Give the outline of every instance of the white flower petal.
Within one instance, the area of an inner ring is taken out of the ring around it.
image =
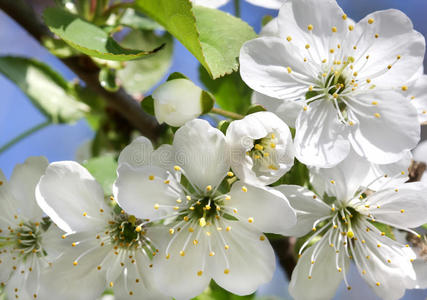
[[[113,190],[114,196],[120,207],[130,214],[133,214],[140,218],[153,219],[173,211],[172,208],[176,201],[181,195],[172,187],[175,183],[169,172],[156,166],[148,166],[135,168],[127,164],[121,164],[117,171],[118,177],[113,186]]]
[[[141,136],[132,141],[129,145],[124,148],[120,154],[118,161],[119,165],[126,163],[134,167],[138,167],[150,165],[158,166],[162,168],[167,170],[172,169],[174,162],[172,149],[172,145],[165,144],[161,145],[158,149],[154,150],[151,141],[145,137]]]
[[[110,208],[104,203],[104,194],[101,186],[86,169],[77,163],[69,161],[51,163],[46,170],[45,174],[41,179],[37,187],[36,192],[37,202],[44,212],[63,230],[67,232],[90,230],[94,228],[106,226]]]
[[[185,175],[190,182],[203,190],[209,185],[216,187],[222,181],[230,167],[229,160],[227,153],[225,138],[222,132],[217,129],[212,127],[208,122],[204,120],[197,119],[187,123],[176,132],[174,139],[173,146],[177,164],[185,171]]]
[[[310,80],[312,74],[304,63],[303,58],[298,57],[299,50],[292,44],[279,38],[267,36],[269,37],[261,37],[247,42],[242,46],[239,59],[241,66],[240,73],[246,84],[256,91],[274,98],[282,99],[290,101],[297,99],[304,98],[310,82],[305,86],[294,79],[292,72],[299,74],[308,80]],[[286,67],[291,67],[290,71]]]
[[[191,0],[191,3],[192,1],[194,5],[198,5],[207,7],[212,8],[217,8],[226,4],[230,0]]]
[[[365,94],[361,94],[356,97],[352,97],[348,102],[349,108],[359,122],[359,126],[354,126],[350,138],[353,147],[359,155],[365,157],[372,162],[382,164],[386,164],[396,162],[406,155],[406,151],[415,147],[420,139],[420,128],[415,108],[399,93],[392,91],[382,91]]]
[[[12,247],[7,247],[7,246],[3,248],[2,247],[3,251],[0,251],[0,259],[2,262],[1,267],[0,278],[0,282],[1,282],[5,283],[10,277],[13,271],[13,267],[15,263],[13,259],[13,253],[12,255],[13,250]]]
[[[10,188],[9,184],[2,171],[0,169],[0,181],[2,182],[0,186],[0,228],[4,228],[4,230],[10,226],[14,227],[18,224],[19,220],[14,218],[18,213],[16,205],[14,205],[15,200]]]
[[[350,151],[348,157],[333,168],[310,168],[311,181],[316,191],[321,195],[325,193],[330,196],[335,196],[340,201],[346,201],[352,199],[355,195],[370,168],[369,162],[365,159],[357,155],[354,151]]]
[[[227,130],[226,140],[230,150],[231,164],[232,169],[241,180],[249,184],[258,185],[265,185],[273,183],[281,177],[292,167],[294,160],[294,148],[291,133],[287,125],[275,115],[270,112],[258,112],[247,116],[243,119],[232,122]],[[268,157],[263,156],[257,160],[249,157],[246,153],[254,147],[255,141],[270,137],[273,133],[274,137],[270,142],[264,142],[268,144],[263,151],[269,153]],[[273,149],[269,146],[273,144]]]
[[[297,221],[296,225],[286,231],[285,235],[299,237],[303,236],[312,230],[315,221],[330,214],[331,212],[331,208],[312,192],[303,187],[294,185],[281,185],[274,188],[276,189],[285,195],[296,212],[297,217]]]
[[[311,48],[315,48],[315,51],[310,50],[311,54],[317,63],[326,58],[329,58],[329,47],[342,43],[345,38],[347,31],[347,26],[353,22],[349,19],[344,20],[342,17],[344,13],[335,0],[295,0],[291,1],[287,1],[280,10],[278,18],[280,36],[283,38],[291,37],[290,43],[296,45],[299,53],[309,52],[305,48],[305,44],[310,44]],[[311,31],[307,30],[309,25],[314,26]],[[336,32],[332,31],[335,26]]]
[[[207,239],[207,237],[203,232],[195,246],[192,241],[197,238],[194,232],[185,249],[185,255],[181,257],[180,253],[183,249],[189,234],[187,230],[182,230],[176,233],[176,237],[169,248],[166,255],[166,249],[171,239],[175,237],[170,235],[166,226],[162,233],[157,235],[157,239],[161,236],[161,244],[157,244],[161,252],[153,258],[154,272],[154,280],[156,287],[164,293],[179,300],[184,299],[190,299],[200,294],[208,285],[211,278],[210,272],[206,261],[209,253]],[[168,259],[166,257],[167,253],[170,255]]]
[[[259,6],[270,9],[278,9],[288,0],[245,0],[248,2],[254,5]]]
[[[392,240],[373,231],[367,232],[362,228],[354,232],[359,239],[364,238],[365,244],[358,242],[355,245],[354,255],[359,263],[357,265],[362,276],[375,293],[383,299],[397,300],[403,296],[407,288],[412,288],[415,277],[415,272],[409,259],[414,258],[406,249],[410,249],[400,245]],[[365,269],[365,274],[362,273]]]
[[[118,161],[119,165],[126,163],[132,166],[136,167],[148,165],[151,165],[151,155],[154,150],[151,141],[147,138],[142,136],[135,139],[127,146],[123,149],[119,156]]]
[[[307,299],[314,300],[318,300],[333,299],[337,289],[343,278],[343,273],[337,271],[335,260],[336,254],[334,249],[328,245],[327,238],[325,237],[317,243],[324,243],[319,246],[317,259],[315,259],[315,263],[312,265],[312,255],[317,244],[312,246],[304,252],[302,256],[298,261],[297,265],[293,272],[289,287],[289,291],[295,300],[303,300]],[[348,259],[345,259],[346,266],[343,270],[348,270]],[[311,266],[313,266],[311,277],[309,280],[309,271]]]
[[[232,210],[237,208],[237,218],[262,232],[281,234],[286,234],[290,228],[296,224],[296,215],[285,196],[281,193],[271,188],[256,187],[254,186],[246,185],[242,182],[237,182],[233,184],[230,192],[231,200],[225,200],[225,206],[230,208]]]
[[[371,209],[369,210],[379,222],[386,222],[396,227],[413,228],[420,226],[427,223],[427,216],[425,212],[427,211],[427,200],[426,196],[427,192],[427,184],[418,182],[408,183],[397,186],[393,189],[391,188],[374,193],[367,198],[367,203],[371,204]]]
[[[230,249],[224,250],[222,245],[219,241],[213,249],[216,254],[208,258],[209,266],[212,271],[212,276],[216,283],[233,294],[242,295],[247,295],[255,292],[260,285],[271,281],[275,268],[275,257],[273,249],[267,239],[259,239],[263,235],[258,232],[253,230],[250,225],[244,224],[240,222],[226,221],[223,226],[232,226],[232,231],[222,233]]]
[[[166,82],[159,86],[153,93],[155,115],[160,124],[164,122],[171,126],[178,127],[183,125],[187,122],[198,117],[202,114],[202,90],[192,82],[186,79],[175,79]]]
[[[129,259],[125,259],[125,266],[121,275],[118,279],[114,286],[114,295],[116,300],[130,300],[142,297],[147,300],[155,300],[172,299],[164,295],[152,288],[150,281],[153,275],[152,269],[147,266],[151,264],[151,261],[143,254],[138,251],[135,255],[135,262],[133,265]],[[139,265],[144,264],[142,268]]]
[[[411,86],[408,90],[403,92],[404,94],[408,96],[411,102],[415,107],[418,113],[418,117],[421,124],[422,123],[427,122],[427,75],[422,75],[418,79],[413,86]]]
[[[42,216],[43,212],[36,203],[35,194],[36,186],[40,179],[40,178],[44,173],[48,165],[47,159],[43,157],[30,157],[22,164],[17,164],[14,169],[9,182],[10,189],[15,199],[14,203],[20,215],[29,220],[39,220]]]
[[[40,299],[83,300],[90,300],[97,299],[103,293],[106,288],[105,273],[103,270],[99,271],[97,267],[110,250],[112,249],[108,247],[101,247],[89,253],[80,260],[78,265],[74,267],[73,262],[79,254],[84,251],[82,248],[86,249],[91,245],[80,245],[72,249],[57,261],[48,269],[42,274],[41,281]]]
[[[416,288],[425,289],[427,288],[427,263],[424,258],[419,258],[414,261],[413,266],[416,273]]]
[[[295,128],[295,124],[296,120],[304,105],[302,102],[286,101],[270,97],[254,91],[252,98],[252,103],[260,105],[264,107],[269,111],[273,112],[279,117],[290,127]]]
[[[350,34],[350,39],[347,44],[348,52],[352,51],[356,60],[354,64],[354,71],[359,73],[364,78],[368,78],[372,79],[372,84],[383,87],[388,87],[401,88],[416,73],[423,62],[425,50],[425,41],[423,36],[414,30],[411,20],[402,12],[391,8],[390,10],[378,11],[368,15],[358,23]],[[357,45],[357,50],[353,51],[353,45]],[[369,59],[364,58],[369,55]],[[377,33],[378,38],[374,37]],[[389,64],[392,68],[388,69]],[[396,58],[400,55],[400,59]]]
[[[309,105],[306,111],[301,112],[296,122],[296,133],[294,142],[296,150],[296,155],[298,159],[305,164],[313,166],[325,167],[325,168],[334,166],[346,158],[350,151],[350,144],[347,139],[348,137],[348,128],[339,121],[336,110],[331,102],[324,100],[319,100]]]
[[[369,172],[365,176],[363,183],[360,185],[375,191],[405,183],[409,178],[409,174],[408,170],[412,162],[412,155],[410,151],[407,151],[405,156],[400,160],[394,163],[388,164],[375,164],[371,163]]]

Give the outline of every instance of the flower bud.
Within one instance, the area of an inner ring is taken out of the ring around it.
[[[187,122],[200,116],[203,111],[202,102],[203,90],[189,80],[180,78],[168,81],[157,88],[153,93],[155,115],[159,123],[167,123],[168,125],[177,127],[181,126]]]

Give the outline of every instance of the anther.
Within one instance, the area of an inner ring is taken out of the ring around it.
[[[248,221],[249,223],[253,223],[254,221],[255,220],[251,217],[247,219],[249,220]]]
[[[286,38],[289,43],[292,39],[292,38],[293,37],[289,36]]]
[[[353,25],[349,25],[348,27],[349,31],[353,31],[354,30],[354,26]]]
[[[182,169],[180,167],[176,165],[175,167],[174,165],[174,169],[175,171],[179,171]]]
[[[155,176],[154,175],[150,175],[149,177],[149,181],[150,179],[151,181],[155,179]]]
[[[408,89],[408,87],[407,86],[403,86],[401,87],[402,91],[407,91]]]
[[[244,186],[240,189],[244,192],[247,192],[248,190],[246,186]]]
[[[233,177],[234,175],[234,173],[230,171],[228,172],[227,173],[228,178],[229,177]]]
[[[337,27],[333,26],[331,30],[332,30],[332,32],[336,33],[337,31]]]
[[[369,24],[373,24],[374,23],[374,19],[370,18],[368,21]]]
[[[312,31],[314,27],[313,26],[311,23],[310,25],[308,25],[307,29],[310,31]]]

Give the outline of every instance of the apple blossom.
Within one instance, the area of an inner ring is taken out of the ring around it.
[[[281,177],[293,166],[294,160],[294,148],[291,133],[287,125],[278,117],[270,112],[259,112],[248,115],[243,119],[232,122],[227,129],[226,138],[230,153],[231,164],[231,168],[242,181],[254,185],[265,185],[273,183]]]
[[[118,178],[114,186],[115,197],[121,207],[140,218],[156,221],[164,220],[163,233],[153,237],[159,246],[160,254],[155,256],[154,263],[157,267],[154,276],[158,287],[165,293],[177,299],[189,299],[201,293],[213,278],[222,287],[231,292],[240,295],[253,293],[260,285],[271,280],[275,267],[274,251],[262,232],[284,233],[295,221],[295,215],[287,200],[282,194],[267,187],[258,187],[236,180],[233,173],[229,171],[230,166],[225,138],[222,132],[210,126],[207,121],[197,119],[187,123],[176,132],[172,147],[175,164],[172,172],[153,164],[136,166],[125,163],[120,164],[118,170]],[[227,178],[234,182],[230,190]]]
[[[414,30],[411,22],[406,15],[397,10],[378,11],[369,15],[356,24],[348,18],[334,0],[290,0],[283,5],[276,20],[271,21],[267,26],[262,37],[246,42],[242,48],[240,57],[242,78],[254,90],[267,96],[285,101],[293,101],[304,104],[295,123],[296,130],[295,143],[297,159],[306,164],[322,167],[332,167],[347,157],[351,147],[360,155],[375,163],[384,164],[396,162],[416,145],[420,136],[420,127],[417,121],[416,110],[399,91],[407,89],[407,83],[419,70],[422,65],[425,49],[424,37]]]
[[[297,212],[298,223],[288,234],[300,236],[313,232],[311,236],[302,246],[299,251],[301,256],[293,273],[289,289],[295,299],[327,299],[332,298],[341,281],[344,280],[347,288],[351,289],[346,273],[350,262],[354,262],[361,275],[379,297],[386,299],[400,299],[407,288],[417,287],[417,277],[413,263],[416,256],[409,246],[389,238],[378,224],[382,224],[417,234],[410,228],[415,228],[427,222],[427,218],[424,212],[427,208],[427,186],[422,183],[407,183],[368,192],[367,187],[360,186],[369,167],[362,159],[352,155],[351,159],[345,160],[334,168],[328,169],[324,172],[316,174],[326,187],[324,195],[320,196],[300,186],[278,186],[278,190],[285,194]],[[318,238],[320,239],[306,250],[308,244]]]
[[[10,298],[33,299],[38,297],[40,289],[40,275],[57,256],[56,242],[55,238],[61,233],[57,227],[43,219],[43,213],[36,203],[35,192],[36,185],[48,165],[48,161],[43,157],[30,157],[22,164],[16,166],[8,183],[4,175],[0,170],[0,285],[5,288],[6,293]]]
[[[37,202],[46,214],[66,233],[61,236],[63,243],[61,247],[63,254],[53,265],[43,278],[44,285],[47,289],[46,293],[51,295],[57,299],[85,299],[90,300],[98,298],[107,287],[114,288],[115,299],[131,299],[133,295],[144,295],[145,299],[168,299],[152,288],[151,280],[153,265],[151,256],[156,255],[156,249],[150,239],[151,229],[145,220],[138,219],[124,212],[116,213],[104,200],[104,194],[100,185],[90,174],[86,169],[77,163],[64,161],[50,164],[41,179],[37,187]]]

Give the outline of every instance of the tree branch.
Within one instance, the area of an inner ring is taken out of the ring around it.
[[[109,107],[116,111],[126,119],[138,130],[144,135],[153,140],[157,139],[161,129],[158,123],[154,117],[144,112],[137,101],[122,88],[115,92],[107,92],[100,84],[98,78],[98,69],[89,68],[82,64],[78,56],[69,58],[61,59],[64,64],[69,68],[95,92],[101,95],[106,101]],[[32,36],[40,43],[44,37],[52,36],[49,29],[39,21],[31,6],[22,0],[0,0],[0,8],[20,25]]]

